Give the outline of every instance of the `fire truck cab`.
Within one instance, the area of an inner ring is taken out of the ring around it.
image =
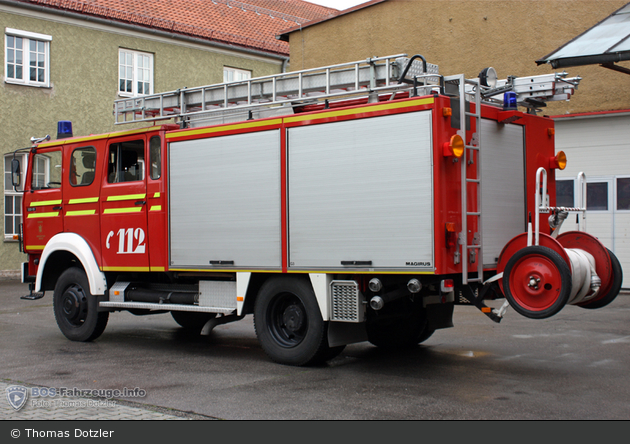
[[[563,153],[555,154],[553,120],[535,115],[545,100],[569,99],[580,80],[559,75],[513,78],[497,85],[492,71],[484,70],[476,80],[442,76],[420,56],[400,55],[117,101],[115,108],[117,123],[148,122],[155,126],[86,137],[64,137],[35,144],[31,149],[23,202],[23,247],[28,256],[22,278],[37,292],[53,292],[55,317],[63,334],[73,341],[90,341],[103,334],[110,312],[127,310],[137,315],[169,312],[181,327],[207,333],[214,327],[253,314],[256,333],[269,358],[282,364],[305,365],[328,360],[340,353],[346,344],[367,340],[380,347],[410,347],[427,340],[437,329],[451,327],[454,304],[471,304],[499,323],[509,306],[526,317],[548,318],[570,303],[594,309],[610,304],[621,288],[622,272],[618,259],[595,238],[582,231],[560,233],[560,225],[570,212],[585,217],[585,192],[581,208],[555,208],[555,170],[567,164]],[[490,308],[485,301],[506,298],[503,306]],[[155,125],[156,121],[178,118],[178,124]]]

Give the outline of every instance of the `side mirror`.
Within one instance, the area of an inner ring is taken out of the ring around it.
[[[19,160],[17,158],[13,158],[11,164],[12,185],[16,189],[20,187],[21,183],[21,169]]]

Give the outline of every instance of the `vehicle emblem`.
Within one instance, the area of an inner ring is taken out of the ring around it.
[[[7,394],[7,398],[10,405],[16,410],[20,410],[26,403],[28,396],[28,392],[26,387],[20,386],[13,386],[6,388]]]

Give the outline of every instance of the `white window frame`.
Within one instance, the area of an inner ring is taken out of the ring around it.
[[[252,71],[224,66],[223,71],[223,82],[226,83],[247,80],[252,78]]]
[[[4,59],[4,79],[5,83],[16,84],[37,87],[50,87],[50,43],[52,40],[52,36],[10,28],[5,28]],[[10,48],[8,47],[9,37],[22,38],[22,78],[9,77],[9,54]],[[44,47],[43,59],[44,81],[30,80],[30,62],[31,56],[30,43],[32,42],[43,43]]]
[[[14,241],[14,235],[19,234],[19,225],[22,221],[22,205],[15,205],[16,197],[23,197],[23,191],[27,168],[28,157],[28,153],[16,153],[15,158],[20,161],[21,178],[20,183],[21,184],[16,192],[13,187],[7,187],[6,185],[11,182],[11,176],[10,165],[14,156],[12,152],[4,155],[4,185],[5,183],[3,202],[3,231],[5,241]],[[13,217],[13,233],[6,233],[6,217]],[[7,215],[6,200],[7,196],[13,198],[13,212]],[[19,215],[19,223],[16,223],[16,219]],[[7,172],[7,162],[9,167]]]
[[[151,53],[136,51],[123,48],[119,48],[118,59],[118,95],[121,97],[134,97],[149,94],[153,94],[154,88],[154,55]],[[144,90],[139,93],[139,83],[144,74],[147,74],[148,79],[142,79],[147,81],[142,83],[148,83],[148,92]],[[131,81],[131,91],[121,91],[121,81]],[[122,63],[121,58],[124,56],[126,63],[128,58],[131,58],[131,64]]]

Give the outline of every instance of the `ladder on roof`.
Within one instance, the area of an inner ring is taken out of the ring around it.
[[[464,152],[460,159],[461,167],[461,207],[462,227],[459,237],[459,243],[462,248],[461,258],[462,266],[462,285],[474,282],[483,283],[482,203],[481,148],[481,110],[482,92],[478,80],[469,80],[460,75],[444,77],[445,83],[450,83],[457,86],[459,106],[459,116],[460,128],[457,132],[464,140]],[[469,218],[476,219],[477,232],[469,234]],[[467,135],[468,120],[474,120],[474,131],[469,139]],[[477,277],[469,277],[469,263],[475,265]],[[469,165],[474,165],[470,174]],[[471,107],[474,103],[474,110],[470,111]],[[470,188],[473,193],[468,193]]]
[[[272,75],[239,81],[178,90],[137,97],[116,100],[114,104],[115,124],[151,121],[175,118],[181,126],[196,126],[202,124],[225,123],[250,119],[290,114],[294,105],[316,103],[331,99],[370,97],[376,102],[378,93],[396,92],[409,89],[412,80],[415,85],[429,89],[439,84],[438,66],[421,61],[407,58],[405,53],[391,56],[369,58],[365,60],[317,68]],[[399,78],[403,72],[406,79]]]

